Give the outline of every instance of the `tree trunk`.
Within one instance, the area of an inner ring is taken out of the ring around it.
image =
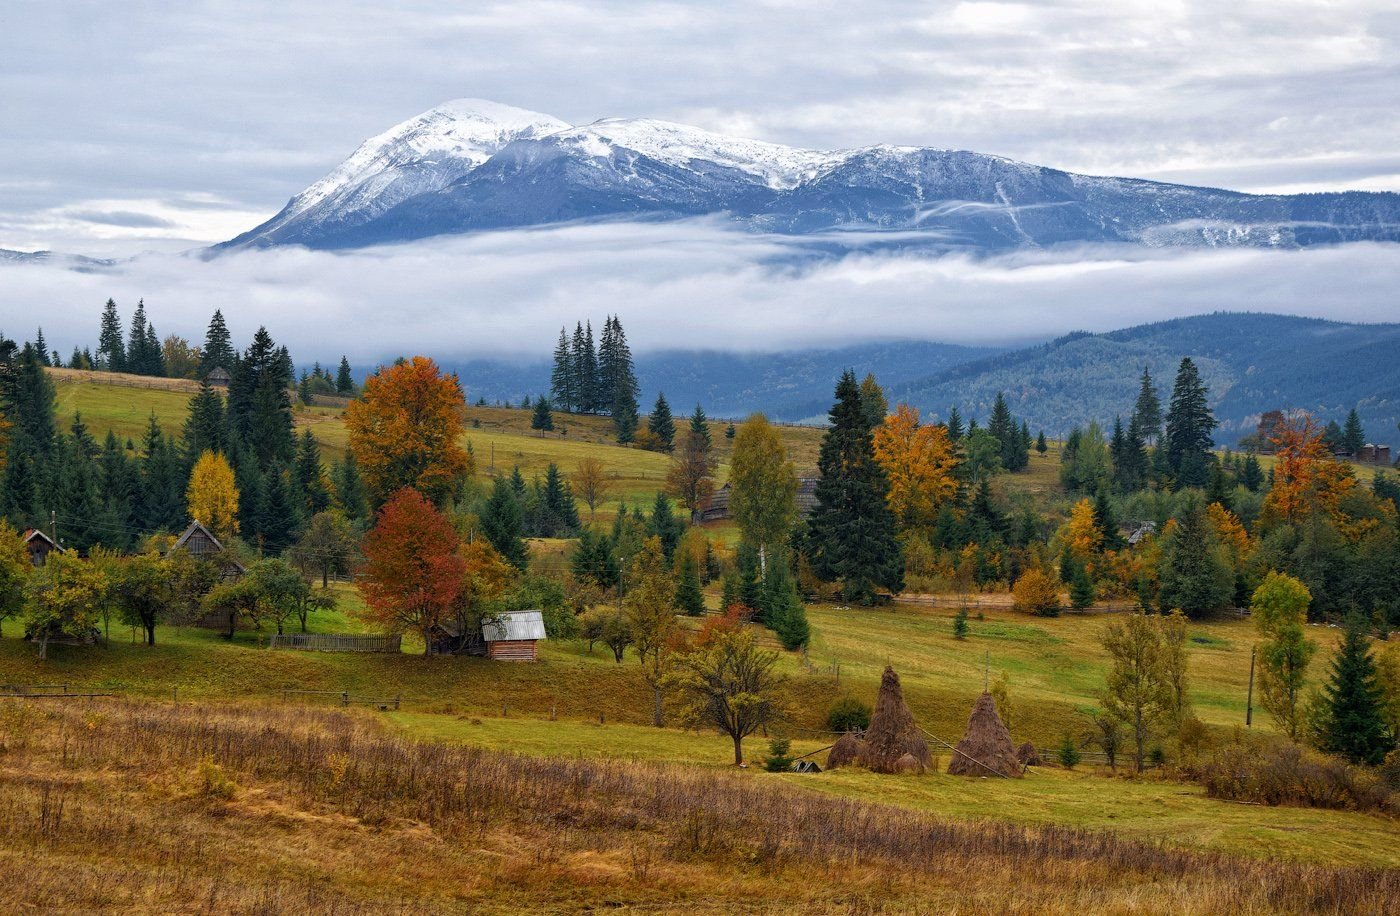
[[[742,745],[742,736],[735,733],[732,737],[734,745],[735,766],[739,766],[743,764]]]
[[[147,638],[147,644],[150,648],[155,646],[155,633],[156,625],[154,620],[145,623],[146,634]]]
[[[228,631],[225,635],[225,639],[230,641],[234,638],[236,626],[236,612],[230,610],[228,625]]]
[[[323,567],[322,587],[325,589],[328,587],[328,567]]]
[[[48,637],[48,627],[44,626],[40,639],[40,644],[38,656],[40,660],[46,660],[46,652]]]

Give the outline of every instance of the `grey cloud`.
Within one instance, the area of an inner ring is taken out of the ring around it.
[[[127,211],[107,211],[69,210],[64,213],[70,219],[96,224],[132,228],[171,228],[175,226],[174,222],[149,214]]]
[[[160,199],[207,192],[229,200],[232,210],[270,213],[374,133],[446,99],[465,95],[492,98],[582,122],[605,116],[654,116],[806,146],[852,146],[883,142],[976,149],[1078,171],[1171,178],[1244,189],[1354,182],[1397,187],[1393,140],[1400,131],[1400,19],[1385,0],[1342,0],[1324,5],[1131,0],[1105,5],[1062,0],[1032,3],[896,2],[792,4],[740,1],[642,4],[597,0],[465,4],[434,0],[404,6],[322,0],[152,0],[128,5],[58,0],[11,5],[0,33],[0,89],[7,103],[0,158],[7,180],[26,184],[20,199],[0,195],[0,209],[37,212],[122,197]],[[65,225],[30,234],[35,246],[82,251],[82,229]]]
[[[1363,244],[1285,252],[1246,249],[1150,251],[1134,248],[1095,248],[984,259],[854,252],[841,260],[801,264],[793,259],[791,240],[738,233],[708,222],[665,225],[619,224],[499,233],[344,253],[312,252],[297,248],[241,252],[209,260],[173,255],[146,255],[94,273],[76,273],[56,264],[0,265],[0,325],[15,334],[42,307],[46,337],[61,349],[94,341],[100,304],[112,295],[126,313],[141,296],[161,331],[200,338],[212,309],[221,308],[240,340],[264,323],[301,358],[328,360],[344,352],[360,363],[410,352],[443,357],[546,353],[561,323],[620,312],[637,350],[684,347],[761,350],[893,338],[915,338],[962,342],[1009,342],[1042,339],[1077,329],[1099,331],[1220,309],[1280,312],[1358,321],[1395,320],[1393,290],[1400,286],[1400,247]]]

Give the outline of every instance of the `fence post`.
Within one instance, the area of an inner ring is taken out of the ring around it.
[[[343,706],[348,706],[349,702],[349,696],[348,691],[343,691],[341,695],[342,703]]]
[[[400,709],[401,695],[396,695],[394,701],[394,708],[396,711]]]

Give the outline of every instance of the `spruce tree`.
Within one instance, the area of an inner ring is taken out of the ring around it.
[[[131,319],[130,334],[126,350],[127,362],[127,371],[140,375],[151,375],[151,367],[147,322],[143,299],[140,299]]]
[[[192,463],[205,451],[224,452],[228,445],[228,436],[222,398],[214,391],[207,381],[202,381],[198,392],[191,397],[183,435],[186,453]]]
[[[697,403],[695,409],[690,418],[689,426],[690,432],[698,436],[703,442],[705,451],[709,451],[713,445],[708,419],[701,405]]]
[[[220,310],[215,310],[211,319],[201,351],[201,362],[199,372],[202,379],[216,367],[232,373],[236,356],[236,352],[231,343],[231,337]]]
[[[43,366],[48,367],[56,365],[56,361],[51,359],[46,341],[41,327],[38,327],[34,344],[39,360]]]
[[[1263,482],[1263,472],[1257,457],[1251,453],[1244,460],[1240,473],[1240,483],[1252,493],[1258,493]]]
[[[528,549],[523,539],[523,519],[520,498],[510,482],[501,477],[494,481],[492,492],[481,514],[482,532],[501,556],[518,570],[523,571],[527,568],[529,559]]]
[[[97,351],[98,367],[110,372],[123,372],[127,370],[126,350],[123,338],[122,324],[114,300],[109,298],[105,304],[102,316]]]
[[[1235,595],[1235,576],[1214,534],[1203,507],[1198,503],[1189,507],[1176,518],[1175,524],[1162,540],[1162,553],[1159,569],[1160,586],[1158,596],[1162,613],[1178,608],[1190,617],[1198,617],[1226,607]]]
[[[682,551],[677,572],[677,585],[675,603],[681,612],[689,616],[701,616],[705,611],[703,594],[700,581],[699,566],[690,550]]]
[[[293,493],[294,484],[289,471],[280,466],[270,467],[265,476],[265,494],[261,505],[257,527],[262,549],[278,556],[295,541],[301,529],[303,516],[298,496]]]
[[[665,398],[664,393],[658,393],[657,399],[648,420],[648,430],[651,434],[660,444],[662,451],[669,453],[673,451],[674,446],[675,426],[669,405]]]
[[[161,341],[153,323],[148,323],[146,334],[147,339],[146,348],[146,358],[149,368],[148,374],[157,377],[167,377],[167,369]]]
[[[1330,679],[1324,691],[1325,715],[1319,742],[1324,750],[1344,757],[1355,764],[1377,766],[1395,745],[1395,736],[1389,734],[1383,714],[1383,695],[1377,680],[1375,666],[1366,638],[1364,621],[1355,615],[1348,622],[1344,640],[1333,661]]]
[[[1349,412],[1342,433],[1342,440],[1345,450],[1354,456],[1358,456],[1365,445],[1365,433],[1356,409],[1352,408]]]
[[[810,631],[803,603],[799,594],[786,557],[777,554],[767,563],[760,588],[759,600],[764,622],[775,634],[785,649],[794,650],[809,643]]]
[[[578,408],[573,357],[566,328],[561,327],[559,339],[553,354],[553,366],[551,374],[551,397],[559,409],[567,413],[574,413]]]
[[[685,525],[674,516],[671,501],[664,491],[658,491],[655,498],[652,511],[647,524],[649,534],[659,537],[665,557],[669,561],[673,556]]]
[[[578,387],[577,397],[588,404],[587,413],[598,413],[607,408],[602,401],[604,395],[601,389],[602,385],[599,376],[599,361],[595,346],[595,341],[590,322],[585,322],[583,345],[577,370],[578,376]]]
[[[1167,467],[1175,482],[1176,488],[1204,486],[1207,481],[1213,441],[1212,434],[1217,424],[1208,403],[1208,392],[1193,361],[1187,356],[1181,362],[1173,391],[1165,424],[1164,444]]]
[[[823,437],[818,463],[820,477],[815,490],[815,506],[808,521],[806,549],[814,571],[823,581],[839,581],[846,600],[862,604],[873,603],[877,586],[898,593],[903,587],[903,557],[896,536],[895,518],[887,503],[889,484],[882,467],[874,460],[872,430],[853,371],[846,371],[835,388],[835,402],[829,414],[830,426]]]
[[[1048,452],[1048,445],[1044,431],[1040,430],[1036,438],[1035,447],[1037,453],[1043,457]]]
[[[1138,396],[1130,423],[1136,426],[1145,443],[1155,444],[1160,433],[1162,423],[1161,404],[1148,368],[1144,367]]]
[[[956,445],[963,437],[965,433],[961,414],[957,407],[955,405],[949,409],[946,425],[950,440]]]
[[[1078,610],[1084,610],[1092,606],[1096,596],[1094,584],[1083,564],[1077,564],[1070,583],[1070,597],[1072,607]]]
[[[1003,393],[998,391],[987,429],[997,440],[1000,445],[1002,465],[1008,470],[1016,470],[1016,455],[1019,445],[1016,427]]]
[[[138,507],[142,530],[176,532],[185,525],[185,505],[184,498],[187,481],[185,462],[161,429],[154,415],[151,415],[142,445],[140,498]]]
[[[330,494],[327,489],[318,444],[310,429],[306,429],[299,438],[293,472],[302,517],[307,520],[330,507]]]
[[[350,365],[346,356],[342,355],[335,379],[335,390],[338,395],[347,396],[353,396],[355,392],[355,385]]]
[[[364,526],[370,521],[370,514],[367,490],[359,473],[352,451],[347,450],[345,460],[334,465],[331,476],[337,506],[351,521]]]
[[[554,430],[554,425],[551,412],[551,403],[544,395],[536,399],[531,419],[531,428],[542,433]]]

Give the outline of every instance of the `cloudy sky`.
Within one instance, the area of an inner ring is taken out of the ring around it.
[[[774,276],[757,266],[762,240],[735,241],[704,225],[658,241],[665,254],[632,259],[612,236],[554,232],[501,242],[486,239],[341,260],[299,253],[203,268],[168,253],[230,237],[266,218],[372,134],[447,99],[475,95],[545,112],[578,124],[604,117],[651,116],[779,142],[829,148],[886,142],[972,149],[1077,171],[1136,176],[1253,190],[1400,189],[1400,7],[1386,0],[1214,2],[1048,0],[1044,2],[631,2],[627,0],[351,3],[345,1],[8,0],[0,12],[0,247],[113,256],[162,251],[114,273],[78,277],[51,269],[0,272],[0,326],[11,326],[34,307],[18,294],[60,300],[53,324],[105,294],[144,295],[176,325],[215,302],[321,309],[366,310],[356,271],[411,278],[425,319],[469,323],[479,302],[504,300],[556,327],[566,279],[587,302],[616,295],[655,299],[649,277],[687,277],[688,298],[724,295],[750,309],[863,288],[877,301],[986,303],[1013,290],[1026,297],[1024,336],[1156,317],[1170,309],[1206,310],[1235,304],[1354,317],[1385,317],[1395,267],[1388,249],[1288,255],[1183,253],[1174,259],[1087,254],[1065,274],[1022,263],[867,262],[829,266],[797,277]],[[625,276],[539,277],[539,264],[583,264],[599,255]],[[918,314],[913,333],[969,337],[951,308]],[[1297,275],[1314,290],[1345,289],[1351,297],[1334,308],[1276,282]],[[1071,293],[1093,301],[1050,319],[1029,306]],[[472,278],[451,267],[461,260],[477,265]],[[1170,296],[1151,293],[1168,273]]]

